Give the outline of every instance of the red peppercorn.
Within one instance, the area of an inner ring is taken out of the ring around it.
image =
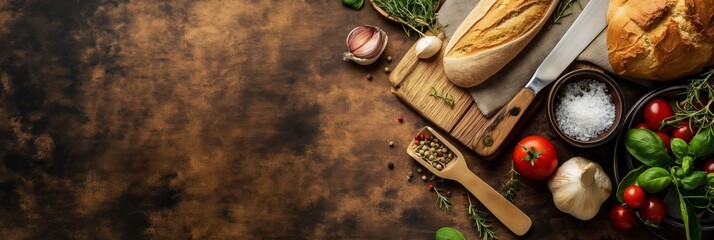
[[[429,184],[429,186],[428,184],[429,190],[433,190],[434,188],[433,184]]]
[[[404,118],[402,116],[398,116],[397,119],[400,123],[403,122]]]
[[[448,190],[445,194],[446,197],[451,197],[452,193],[449,191]]]
[[[415,140],[415,144],[418,145],[420,144],[420,141],[419,140]]]

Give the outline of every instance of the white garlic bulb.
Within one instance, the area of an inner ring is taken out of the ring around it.
[[[603,202],[608,198],[612,191],[612,185],[609,178],[600,165],[596,163],[581,157],[573,157],[562,164],[548,181],[548,186],[553,196],[553,200],[556,207],[561,211],[569,214],[581,220],[588,220],[593,218],[598,212]]]
[[[441,39],[435,36],[424,36],[418,40],[416,44],[415,51],[417,53],[417,57],[421,59],[427,59],[433,56],[441,50],[443,43]]]

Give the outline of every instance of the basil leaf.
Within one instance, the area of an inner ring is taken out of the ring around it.
[[[673,166],[675,167],[672,167],[670,172],[674,175],[675,178],[679,178],[680,179],[684,177],[685,175],[685,174],[682,168],[678,166]]]
[[[680,209],[682,217],[683,222],[685,226],[685,230],[687,239],[691,240],[696,239],[701,239],[701,225],[699,221],[698,217],[694,211],[693,207],[688,204],[683,197],[682,193],[679,191],[679,187],[677,189],[680,205]]]
[[[690,147],[684,140],[677,138],[673,138],[670,142],[670,148],[672,152],[676,158],[683,158],[688,155],[690,151]]]
[[[654,193],[658,192],[667,187],[670,183],[672,179],[669,173],[666,169],[659,167],[651,167],[645,171],[640,174],[637,178],[637,182],[640,187],[644,190],[649,193]]]
[[[342,0],[342,4],[346,6],[350,7],[356,10],[359,10],[362,6],[364,2],[364,0]]]
[[[707,185],[711,187],[714,187],[714,172],[710,173],[708,173],[706,177],[707,179]]]
[[[697,188],[706,184],[707,178],[706,180],[707,176],[706,172],[702,171],[697,171],[693,172],[689,175],[681,179],[681,182],[684,189],[689,190],[693,190]]]
[[[661,191],[667,187],[672,182],[672,178],[670,174],[665,169],[657,167],[653,167],[642,173],[638,176],[637,180],[637,184],[645,191],[649,193],[656,193]]]
[[[690,144],[691,152],[698,158],[704,158],[713,154],[714,154],[714,131],[711,126],[701,130],[691,139]]]
[[[633,169],[620,181],[620,182],[617,188],[616,197],[620,203],[624,203],[623,195],[625,190],[627,187],[635,184],[638,176],[644,171],[646,170],[643,165],[638,167]]]
[[[629,130],[626,134],[624,143],[628,152],[645,165],[654,167],[655,166],[665,166],[671,163],[673,160],[669,154],[668,154],[664,144],[660,138],[652,131],[645,129],[634,128]]]
[[[693,157],[687,156],[682,159],[682,168],[685,174],[687,174],[689,171],[694,161]]]

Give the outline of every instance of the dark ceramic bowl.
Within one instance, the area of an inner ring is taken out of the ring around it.
[[[636,123],[641,122],[643,118],[641,112],[642,108],[651,100],[655,98],[661,98],[670,102],[683,99],[686,94],[686,86],[682,85],[663,87],[652,91],[646,94],[637,101],[625,116],[622,126],[622,130],[617,135],[613,164],[614,168],[614,178],[617,186],[627,173],[632,169],[641,165],[641,163],[632,157],[627,151],[624,145],[624,140],[627,130],[632,128]],[[673,226],[684,229],[684,226],[679,215],[679,203],[676,196],[676,192],[672,191],[663,191],[667,193],[660,193],[660,196],[668,207],[668,214],[664,221]],[[700,219],[702,231],[714,231],[714,215],[703,214]],[[657,236],[664,239],[651,229],[647,228]]]
[[[623,113],[624,103],[621,90],[616,82],[606,74],[598,71],[586,69],[575,70],[566,74],[556,81],[550,91],[547,102],[547,110],[550,123],[558,136],[563,140],[569,144],[576,147],[585,148],[595,147],[603,144],[613,138],[619,128]],[[615,106],[615,118],[613,123],[607,130],[596,137],[585,141],[574,138],[568,135],[560,128],[556,118],[556,110],[561,96],[561,92],[569,83],[573,83],[584,79],[592,79],[605,84],[607,88],[607,92],[610,96],[612,102]]]

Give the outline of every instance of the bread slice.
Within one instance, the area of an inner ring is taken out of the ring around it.
[[[450,39],[444,52],[444,70],[447,77],[454,84],[463,87],[473,87],[483,82],[501,69],[517,55],[535,36],[547,21],[550,15],[557,6],[558,0],[481,0],[456,30],[454,36]]]

